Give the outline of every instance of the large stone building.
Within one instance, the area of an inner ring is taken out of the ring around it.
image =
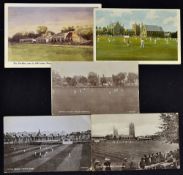
[[[97,35],[105,35],[103,34],[112,35],[124,35],[133,36],[150,37],[164,37],[165,33],[162,27],[157,25],[148,25],[141,23],[142,24],[133,23],[131,29],[126,28],[119,22],[114,22],[116,23],[112,23],[105,27],[97,27],[96,29]]]
[[[140,36],[143,37],[164,37],[164,32],[162,27],[161,26],[153,25],[144,25],[142,22],[140,29]]]
[[[133,30],[135,35],[138,36],[140,36],[140,24],[138,24],[134,23],[136,24],[132,24],[132,30]]]
[[[106,34],[116,35],[120,35],[123,34],[124,30],[124,26],[122,25],[118,22],[114,23],[111,23],[111,24],[107,26],[106,30]]]

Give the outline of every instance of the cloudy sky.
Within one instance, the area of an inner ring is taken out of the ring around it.
[[[106,115],[93,115],[91,119],[92,123],[92,136],[104,136],[108,134],[112,134],[113,132],[113,127],[117,128],[118,130],[118,134],[123,134],[128,135],[129,133],[129,125],[132,121],[134,123],[135,127],[135,135],[138,136],[142,136],[154,134],[158,131],[160,131],[159,126],[161,125],[160,114],[108,114]]]
[[[54,32],[60,32],[61,29],[66,26],[76,26],[93,25],[93,7],[40,7],[9,7],[8,10],[8,26],[9,32],[8,30],[9,36],[11,36],[17,32],[36,31],[38,25],[45,25],[49,28],[48,29]]]
[[[85,131],[91,129],[90,117],[88,114],[87,116],[83,115],[83,116],[39,116],[33,116],[19,117],[21,116],[13,117],[5,117],[4,120],[4,133],[9,132],[21,132],[25,131],[30,132],[35,132],[39,130],[40,128],[40,131],[47,131],[51,132],[58,131],[58,132],[63,131],[70,133],[71,132],[81,131]]]
[[[127,9],[112,9],[102,10],[104,9],[98,10],[97,8],[96,13],[96,25],[101,27],[109,25],[111,23],[119,21],[125,28],[129,28],[130,29],[133,23],[143,23],[149,25],[158,25],[163,27],[164,31],[177,31],[178,17],[178,11],[173,9],[171,10],[165,10],[158,9],[160,10],[154,9],[143,10]]]
[[[120,72],[131,72],[138,73],[138,63],[136,62],[96,62],[70,62],[68,63],[61,63],[63,64],[53,63],[52,66],[52,70],[56,71],[58,73],[62,76],[70,76],[81,75],[85,76],[88,75],[89,72],[94,72],[101,76],[104,74],[106,76],[112,76],[112,74],[117,74]]]

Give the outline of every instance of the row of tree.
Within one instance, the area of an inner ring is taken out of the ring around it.
[[[61,78],[61,76],[55,72],[53,72],[53,81],[55,85],[60,85],[61,87],[64,83],[65,82],[70,86],[75,86],[78,84],[85,86],[89,85],[92,86],[114,86],[119,87],[123,86],[128,83],[129,84],[134,85],[138,78],[138,75],[135,73],[129,72],[131,73],[125,73],[121,72],[116,75],[112,75],[112,77],[107,77],[103,75],[102,77],[99,77],[97,73],[93,72],[89,72],[87,78],[86,76],[82,76],[76,77],[78,76],[71,77],[67,77]]]
[[[38,26],[36,30],[36,32],[32,31],[28,32],[20,32],[16,33],[11,37],[9,37],[9,41],[12,42],[19,42],[20,39],[32,38],[34,39],[41,36],[53,35],[57,33],[54,32],[47,29],[49,28],[46,26]],[[74,31],[79,35],[85,39],[88,40],[93,40],[93,31],[92,27],[88,26],[80,27],[82,26],[75,26],[77,27],[71,26],[67,26],[69,27],[65,27],[61,29],[60,33],[64,33],[72,31]]]
[[[122,25],[118,22],[116,22],[116,23],[108,25],[109,26],[100,27],[96,26],[96,34],[99,35],[124,35],[135,36],[133,35],[138,36],[140,36],[140,33],[144,31],[142,27],[140,27],[140,25],[136,27],[133,27],[132,25],[132,29],[125,29],[123,25]],[[148,34],[153,37],[164,37],[164,32],[162,31],[163,32],[155,31],[147,31],[151,34]],[[170,33],[169,37],[173,38],[177,38],[177,32],[168,32]]]

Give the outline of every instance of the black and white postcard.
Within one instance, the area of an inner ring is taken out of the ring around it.
[[[163,113],[161,114],[120,114],[98,115],[93,115],[92,118],[92,167],[93,171],[112,171],[135,170],[145,170],[168,169],[180,169],[179,140],[179,118],[177,113]]]
[[[99,62],[72,62],[70,63],[53,63],[52,66],[52,115],[69,114],[96,114],[129,113],[134,113],[139,112],[139,105],[138,64],[135,62],[123,62],[119,63]]]
[[[58,116],[54,117],[50,116],[38,116],[34,117],[27,116],[25,117],[4,117],[4,172],[9,173],[32,172],[74,171],[88,171],[91,166],[91,129],[90,116]]]

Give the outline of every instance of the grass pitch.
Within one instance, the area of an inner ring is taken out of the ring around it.
[[[4,157],[4,172],[10,173],[31,172],[35,172],[64,171],[86,171],[90,168],[91,164],[91,148],[89,143],[84,143],[86,144],[78,144],[64,145],[60,144],[54,145],[19,145],[5,145],[4,150],[5,150]],[[35,158],[35,151],[39,156],[41,152],[42,157],[36,156]],[[11,149],[12,146],[15,149]]]
[[[106,142],[94,143],[92,145],[92,160],[96,159],[104,163],[105,157],[110,158],[112,166],[114,166],[113,170],[121,170],[121,165],[123,158],[127,158],[129,162],[132,161],[135,163],[136,169],[138,169],[139,163],[144,154],[148,155],[149,154],[160,152],[165,153],[171,151],[173,151],[179,148],[178,144],[173,144],[167,143],[160,141],[130,141],[132,142],[126,141],[117,143],[110,141]]]
[[[9,44],[8,55],[8,60],[11,61],[92,61],[93,59],[93,47],[91,46],[83,46],[63,45],[58,45],[38,44],[22,44],[19,43],[15,44]]]
[[[138,87],[134,87],[114,88],[115,87],[107,88],[86,88],[64,87],[53,87],[52,90],[52,113],[55,115],[67,114],[68,113],[74,114],[77,112],[82,113],[80,112],[88,111],[88,113],[97,114],[101,114],[105,113],[107,114],[131,112],[132,113],[139,112],[139,98]]]
[[[153,38],[148,38],[144,39],[144,43],[145,47],[144,48],[140,48],[140,38],[138,37],[130,37],[129,40],[129,45],[126,44],[124,37],[120,36],[116,36],[112,37],[108,36],[97,36],[96,41],[96,59],[99,60],[117,60],[144,61],[177,61],[178,59],[178,45],[177,40],[173,39],[168,39],[168,41],[164,38],[157,38],[156,41],[156,45],[155,43],[155,39]]]

